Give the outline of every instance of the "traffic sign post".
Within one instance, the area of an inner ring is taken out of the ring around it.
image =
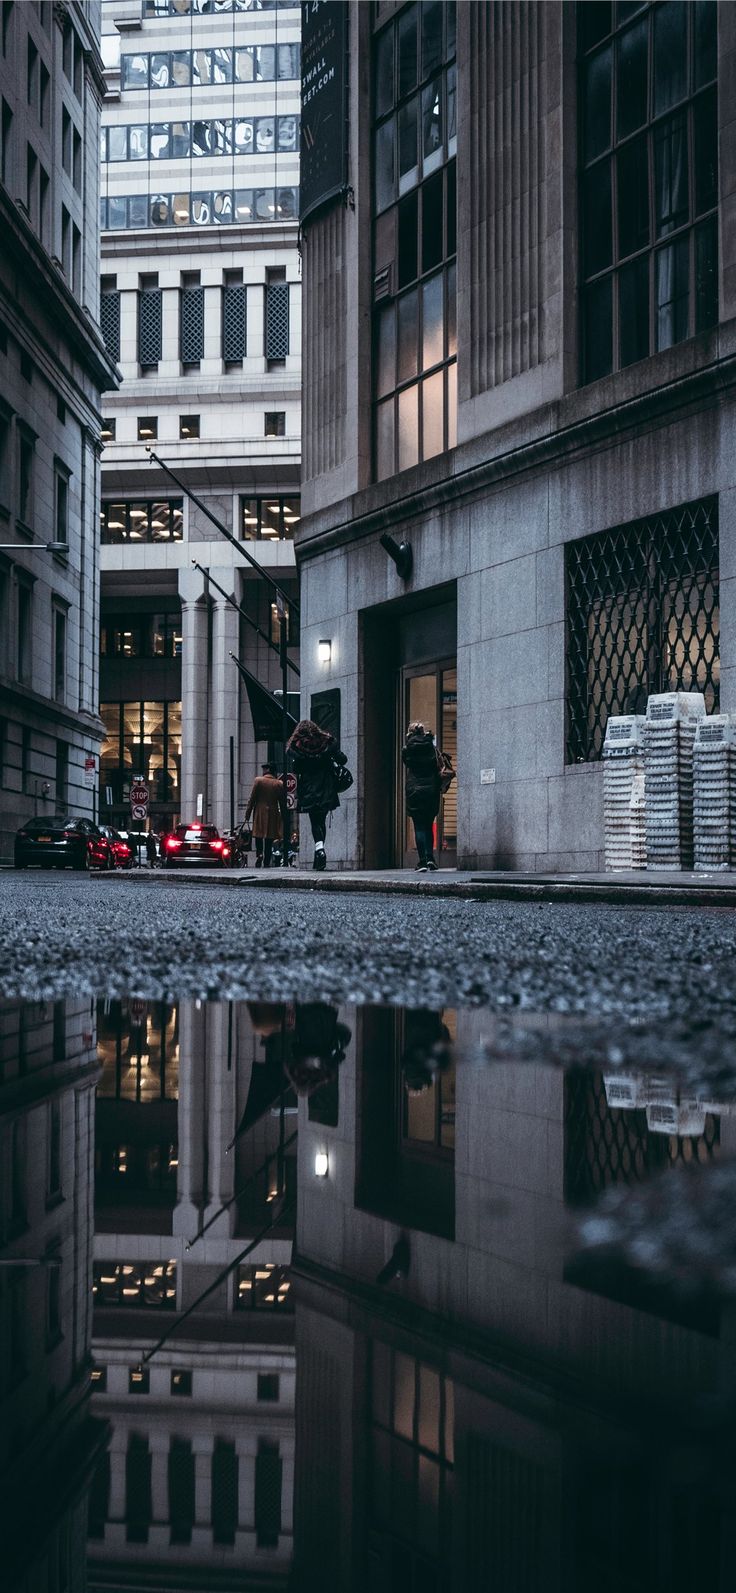
[[[138,778],[131,783],[130,792],[131,822],[137,822],[140,827],[145,821],[148,813],[149,801],[149,788],[142,779]],[[141,867],[141,859],[140,855],[143,830],[139,827],[137,853],[137,866]]]

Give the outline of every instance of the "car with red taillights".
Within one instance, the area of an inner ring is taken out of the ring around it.
[[[88,819],[55,814],[31,819],[16,833],[14,845],[15,868],[22,869],[30,866],[111,870],[114,866],[114,857],[111,844],[99,828]]]
[[[112,826],[101,825],[100,830],[102,835],[106,837],[110,844],[112,850],[114,867],[130,869],[133,865],[133,851],[127,840],[116,830]]]
[[[221,836],[215,826],[204,822],[195,821],[188,824],[180,824],[163,839],[162,866],[168,868],[197,864],[201,867],[228,867],[231,859],[231,848],[229,842]]]

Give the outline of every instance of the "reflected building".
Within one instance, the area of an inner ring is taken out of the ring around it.
[[[290,1271],[295,1185],[295,1100],[282,1066],[287,1035],[280,1009],[187,1001],[176,1005],[132,1000],[99,1004],[98,1039],[101,1073],[97,1102],[94,1357],[95,1409],[112,1424],[112,1442],[95,1478],[90,1509],[91,1586],[135,1586],[157,1566],[176,1587],[235,1587],[248,1575],[285,1587],[292,1546],[295,1376]]]
[[[0,1532],[2,1539],[2,1585],[10,1593],[85,1593],[86,1517],[90,1483],[108,1438],[105,1420],[91,1415],[89,1395],[92,1312],[90,1281],[92,1262],[94,1092],[98,1075],[94,1004],[84,1000],[46,1003],[0,1002]]]
[[[377,1588],[542,1590],[731,1588],[733,1580],[733,1313],[730,1305],[695,1291],[684,1297],[658,1284],[647,1269],[584,1265],[575,1235],[577,1219],[609,1186],[632,1190],[687,1163],[711,1163],[736,1149],[736,1125],[729,1109],[715,1102],[685,1103],[670,1081],[630,1090],[597,1072],[493,1060],[494,1019],[484,1012],[404,1013],[343,1009],[341,1015],[354,1037],[341,1068],[338,1110],[327,1123],[300,1106],[298,1223],[294,1278],[298,1378],[296,1419],[295,1586],[358,1593]],[[463,1060],[454,1065],[448,1041],[452,1035]]]

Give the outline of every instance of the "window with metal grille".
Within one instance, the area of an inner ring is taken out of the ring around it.
[[[168,1475],[170,1542],[182,1544],[190,1543],[195,1516],[195,1464],[190,1441],[174,1437],[171,1442],[168,1460]]]
[[[138,293],[138,353],[139,363],[142,368],[152,368],[157,366],[162,356],[162,295],[159,287],[144,287]]]
[[[220,1544],[234,1544],[238,1518],[238,1461],[234,1444],[228,1441],[217,1439],[212,1458],[212,1520],[213,1542]]]
[[[716,323],[718,316],[717,257],[717,7],[714,0],[686,6],[669,0],[664,5],[580,4],[578,10],[581,176],[582,378],[585,383],[671,346]]]
[[[255,1524],[258,1547],[276,1547],[281,1529],[282,1467],[278,1444],[262,1439],[259,1443],[255,1471]]]
[[[182,364],[196,364],[204,358],[204,289],[200,286],[188,286],[181,289],[180,298],[180,357]]]
[[[120,358],[121,296],[118,290],[102,291],[100,302],[100,325],[105,346],[111,359],[117,363]]]
[[[606,1188],[620,1184],[628,1186],[647,1181],[654,1173],[679,1164],[706,1163],[718,1156],[720,1143],[720,1117],[704,1112],[696,1125],[689,1105],[687,1112],[688,1121],[677,1122],[677,1104],[659,1101],[658,1106],[633,1104],[626,1108],[608,1103],[607,1082],[602,1073],[593,1069],[573,1069],[565,1077],[564,1199],[571,1206],[593,1203]],[[667,1132],[670,1123],[684,1132]]]
[[[265,291],[265,356],[268,361],[285,360],[289,353],[289,285],[285,282],[268,282]]]
[[[600,758],[609,714],[643,712],[648,694],[674,690],[696,690],[704,692],[708,712],[719,711],[719,548],[717,499],[710,498],[567,544],[565,551],[566,585],[566,681],[567,715],[566,758],[571,764]]]
[[[247,355],[247,287],[241,284],[226,284],[223,289],[223,350],[222,357],[225,362],[241,362]]]

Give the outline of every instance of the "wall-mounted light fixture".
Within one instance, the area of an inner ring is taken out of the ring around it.
[[[332,641],[329,639],[320,639],[318,642],[318,659],[320,663],[326,664],[331,661],[332,653]]]
[[[327,1177],[329,1165],[328,1156],[326,1151],[318,1151],[315,1155],[314,1166],[315,1174],[319,1177]]]
[[[397,543],[390,533],[386,532],[379,537],[380,543],[395,565],[399,576],[403,581],[408,581],[412,573],[413,565],[413,554],[411,544],[405,541]]]

